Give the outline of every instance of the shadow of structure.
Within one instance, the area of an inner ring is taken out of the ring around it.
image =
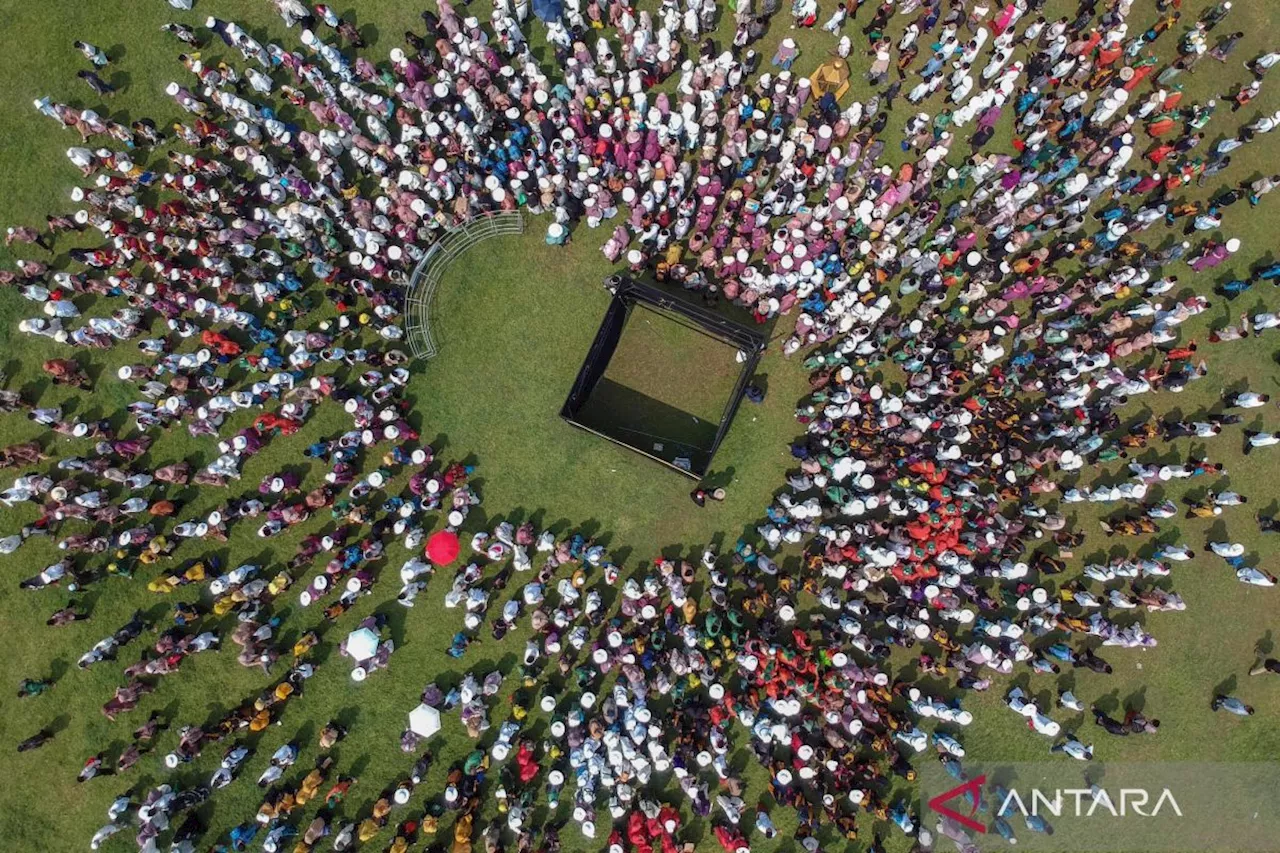
[[[704,470],[709,464],[719,425],[716,421],[708,421],[606,377],[599,381],[577,415],[578,421],[596,432],[642,450],[674,465],[681,458],[688,460],[693,470]]]

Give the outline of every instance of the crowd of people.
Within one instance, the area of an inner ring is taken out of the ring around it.
[[[255,734],[279,722],[320,666],[312,650],[382,578],[390,549],[407,548],[396,601],[413,608],[448,564],[423,550],[438,527],[470,544],[441,598],[462,617],[445,655],[461,661],[481,633],[527,638],[515,672],[479,672],[423,690],[424,705],[457,716],[475,747],[430,791],[431,741],[410,727],[400,741],[413,770],[358,809],[341,808],[356,780],[338,773],[329,751],[346,732],[337,720],[324,727],[310,771],[290,771],[307,744],[281,746],[259,779],[263,800],[213,850],[409,850],[421,841],[467,850],[558,851],[564,824],[610,853],[682,850],[688,815],[706,819],[728,853],[776,836],[775,808],[794,810],[798,843],[812,851],[834,836],[879,850],[881,822],[896,824],[921,849],[970,837],[950,818],[928,822],[893,791],[928,751],[961,778],[966,691],[1004,690],[1011,673],[1112,672],[1108,658],[1158,642],[1128,611],[1182,611],[1187,603],[1165,581],[1177,563],[1209,550],[1245,585],[1276,584],[1239,541],[1143,543],[1180,519],[1243,513],[1247,497],[1222,486],[1184,507],[1163,496],[1162,483],[1228,472],[1178,440],[1243,442],[1250,453],[1280,442],[1280,434],[1244,428],[1240,410],[1267,405],[1266,394],[1240,389],[1194,419],[1130,419],[1122,410],[1137,395],[1178,392],[1209,374],[1203,351],[1280,325],[1276,313],[1246,313],[1198,347],[1178,326],[1280,273],[1274,262],[1213,286],[1202,284],[1243,247],[1222,232],[1280,183],[1233,169],[1232,159],[1275,127],[1280,115],[1234,119],[1214,102],[1184,103],[1178,80],[1206,56],[1225,63],[1237,44],[1228,2],[1193,13],[1176,0],[1137,10],[1129,0],[1085,0],[1074,15],[1050,21],[1042,0],[917,0],[793,2],[789,23],[831,33],[832,52],[805,77],[796,38],[781,38],[767,67],[756,49],[789,18],[768,0],[663,2],[655,13],[624,0],[499,0],[484,14],[440,0],[384,59],[370,59],[358,29],[327,6],[272,0],[291,36],[278,43],[201,10],[199,25],[169,24],[183,72],[165,89],[182,120],[129,123],[42,97],[35,108],[73,133],[71,209],[6,231],[21,256],[0,278],[35,306],[18,327],[61,348],[41,368],[53,385],[128,388],[128,419],[87,418],[9,390],[0,404],[57,435],[0,449],[0,466],[21,471],[0,501],[38,506],[38,518],[0,538],[5,555],[47,536],[65,556],[19,584],[49,604],[51,629],[92,618],[80,596],[113,578],[136,578],[158,597],[194,584],[202,593],[154,624],[140,613],[78,658],[80,669],[115,659],[152,631],[101,710],[113,722],[176,676],[189,657],[229,644],[271,684],[214,722],[179,724],[153,714],[119,755],[93,754],[78,778],[125,775],[152,750],[173,775],[215,743],[222,759],[206,784],[163,783],[116,798],[92,848],[127,830],[142,851],[193,851],[210,842],[197,807],[240,776]],[[475,217],[513,209],[544,217],[547,245],[598,237],[611,262],[786,327],[781,346],[810,376],[786,480],[755,532],[725,549],[626,570],[590,537],[497,520],[476,531],[466,519],[480,500],[469,465],[438,458],[410,424],[404,308],[411,271],[433,239]],[[324,473],[313,487],[290,466],[244,484],[246,462],[298,432],[322,408],[343,409],[343,428],[301,449]],[[1091,760],[1089,731],[1067,731],[1052,714],[1089,708],[1068,690],[1049,708],[1015,687],[1005,698],[1054,753]],[[303,524],[309,531],[287,564],[225,566],[199,549],[244,528],[267,540]],[[1073,523],[1069,503],[1105,504],[1099,535],[1126,538],[1127,554],[1061,579],[1086,534]],[[1231,114],[1257,99],[1280,52],[1236,61]],[[1090,710],[1107,734],[1156,736],[1160,723],[1137,708]],[[206,463],[155,457],[154,438],[176,428],[208,443]],[[279,605],[286,595],[315,620],[291,646],[281,640]],[[752,796],[733,750],[745,744],[767,775],[768,797]],[[355,678],[386,666],[395,643],[378,641]],[[1205,706],[1245,716],[1253,709],[1231,695],[1205,695]],[[94,375],[94,351],[128,352],[112,375]],[[112,61],[99,47],[75,43],[96,70]],[[919,679],[947,678],[956,694],[934,697]],[[1175,461],[1143,462],[1154,441],[1178,453]],[[227,496],[189,505],[189,483]],[[533,34],[552,51],[554,75],[535,56]],[[45,694],[54,682],[33,676],[19,696]],[[36,750],[56,735],[45,727],[17,747]],[[178,739],[162,759],[153,742],[169,727]],[[897,100],[913,111],[902,127],[888,126]],[[869,98],[849,98],[856,74],[870,81]],[[911,668],[891,666],[894,649],[910,650]],[[65,267],[45,262],[70,237]],[[1013,842],[1016,830],[999,814],[994,829]],[[1086,486],[1075,478],[1086,466],[1104,471]],[[380,634],[373,616],[353,628]],[[500,691],[512,707],[494,720]]]

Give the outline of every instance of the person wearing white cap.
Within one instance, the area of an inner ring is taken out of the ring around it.
[[[565,225],[559,222],[552,222],[548,227],[546,234],[545,241],[547,245],[556,246],[563,246],[567,244],[569,240],[569,233]]]

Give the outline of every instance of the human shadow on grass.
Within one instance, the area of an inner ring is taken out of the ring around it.
[[[316,729],[318,724],[313,720],[309,719],[302,722],[296,730],[293,736],[288,740],[298,745],[300,750],[305,745],[309,744],[315,741],[317,736]],[[334,751],[336,755],[338,747],[336,745]]]
[[[1166,465],[1179,464],[1191,455],[1188,452],[1177,446],[1172,442],[1162,442],[1160,446],[1150,446],[1142,454],[1137,457],[1137,461],[1145,465]]]
[[[1144,684],[1125,698],[1123,707],[1127,710],[1132,710],[1141,713],[1145,707],[1147,686]]]
[[[675,561],[683,559],[686,553],[692,554],[698,550],[696,546],[689,548],[680,544],[675,544],[662,547],[659,552],[662,560]]]
[[[1031,689],[1030,685],[1023,687],[1037,707],[1050,713],[1056,704],[1057,694],[1050,687],[1042,687],[1037,691]],[[957,694],[961,698],[965,698],[965,693],[961,691]]]
[[[1153,409],[1144,406],[1122,421],[1122,430],[1127,434],[1134,428],[1151,420],[1154,415]],[[1172,413],[1171,417],[1181,417]]]
[[[397,649],[401,648],[404,644],[406,623],[409,609],[399,604],[396,599],[390,599],[375,608],[373,615],[379,618],[382,627],[387,633]]]
[[[24,384],[19,390],[19,393],[24,400],[34,401],[44,399],[44,396],[52,385],[52,381],[46,376],[41,375]],[[74,397],[66,402],[74,404]],[[64,412],[68,411],[67,406],[64,404],[63,408]]]
[[[49,665],[48,671],[50,680],[56,684],[69,670],[70,666],[66,658],[62,657],[57,657]]]
[[[1086,562],[1111,562],[1127,558],[1133,549],[1127,544],[1113,544],[1103,555],[1098,552],[1094,552]],[[1109,518],[1112,522],[1125,517],[1125,513],[1121,512]]]
[[[612,551],[609,555],[609,561],[619,565],[624,565],[628,563],[633,552],[633,548],[629,546],[624,546]]]
[[[759,389],[763,393],[766,400],[768,399],[769,381],[769,377],[768,373],[762,372],[758,372],[751,377],[750,384]]]
[[[945,679],[928,675],[918,675],[912,685],[919,688],[922,694],[949,700],[955,697],[955,686]]]
[[[600,380],[576,415],[578,422],[612,439],[670,463],[681,457],[687,458],[696,470],[701,470],[709,459],[709,452],[718,430],[718,422],[697,418],[690,413],[606,377]]]
[[[734,466],[729,466],[721,471],[710,472],[701,480],[701,486],[707,489],[726,488],[731,485],[736,474],[736,470]]]
[[[370,759],[367,753],[362,753],[351,765],[346,771],[337,775],[352,777],[358,779],[368,767]],[[338,758],[338,752],[336,748],[332,751],[335,760],[335,765],[340,765]]]
[[[450,668],[442,670],[432,679],[431,683],[445,693],[459,686],[468,673],[477,673],[477,678],[482,680],[483,676],[493,671],[506,672],[511,672],[518,662],[518,656],[514,653],[507,653],[498,660],[487,659],[475,661],[469,664],[465,664],[456,669]],[[472,647],[479,645],[482,641],[478,638],[473,642]]]
[[[1121,707],[1118,688],[1112,688],[1110,691],[1098,697],[1091,703],[1092,707],[1109,715],[1116,713]]]
[[[508,523],[513,528],[519,528],[527,519],[532,523],[532,517],[527,509],[521,506],[513,509],[507,512],[503,513],[499,521]],[[480,480],[473,480],[472,483],[478,483]],[[534,524],[535,529],[538,526]]]
[[[562,537],[567,531],[573,528],[572,522],[568,519],[563,517],[547,525],[544,529],[552,533],[557,539]],[[540,510],[536,512],[536,517],[541,517],[544,511]]]
[[[439,432],[430,442],[425,444],[426,447],[430,447],[434,455],[438,456],[446,449],[450,446],[449,439],[447,433]],[[416,410],[410,413],[410,417],[415,416],[421,418],[421,413]],[[411,425],[417,430],[418,426],[414,424],[410,421]]]
[[[89,378],[90,384],[89,393],[82,395],[88,398],[90,394],[100,391],[99,384],[105,377],[107,366],[103,363],[97,360],[90,360],[74,358],[71,360],[74,361],[80,370]]]
[[[241,703],[237,702],[234,706],[228,705],[221,699],[214,698],[205,703],[206,717],[200,727],[207,731],[215,729],[219,724],[230,712],[233,707],[237,707]]]
[[[1255,643],[1254,650],[1256,655],[1260,658],[1265,658],[1271,655],[1274,648],[1273,630],[1269,630]]]
[[[168,603],[157,603],[145,609],[141,610],[142,617],[148,628],[155,630],[170,612],[172,605]]]

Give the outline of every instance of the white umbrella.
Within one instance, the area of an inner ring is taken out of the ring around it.
[[[352,632],[348,637],[346,643],[346,649],[351,658],[358,662],[372,658],[377,650],[379,643],[379,637],[372,629],[365,627]]]
[[[425,704],[420,704],[409,713],[409,727],[411,731],[423,737],[429,737],[438,731],[441,726],[440,715],[437,709]]]

